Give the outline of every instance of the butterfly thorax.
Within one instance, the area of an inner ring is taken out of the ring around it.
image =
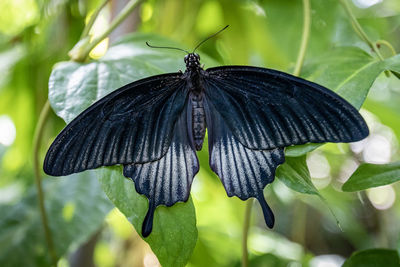
[[[201,70],[200,57],[198,54],[194,53],[189,53],[184,57],[184,61],[186,65],[186,71],[184,72],[188,73],[188,72],[193,74],[197,73]]]

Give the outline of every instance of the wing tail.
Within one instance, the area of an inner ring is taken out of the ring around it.
[[[271,209],[267,203],[264,196],[261,191],[259,195],[256,197],[261,206],[266,224],[269,228],[273,228],[275,220],[274,215]]]
[[[155,209],[156,208],[154,204],[150,201],[149,202],[149,207],[143,222],[142,227],[142,233],[143,237],[145,237],[149,236],[152,231],[153,226],[153,222]]]

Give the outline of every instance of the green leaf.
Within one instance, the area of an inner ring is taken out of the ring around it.
[[[49,85],[49,99],[54,111],[68,123],[85,109],[98,99],[112,91],[130,82],[149,76],[167,72],[176,72],[184,69],[183,53],[172,50],[153,49],[146,46],[145,41],[156,44],[179,47],[181,46],[161,37],[145,34],[135,34],[123,38],[108,50],[105,56],[98,61],[86,63],[64,62],[57,64],[51,75]],[[170,208],[158,207],[155,215],[153,231],[151,235],[144,240],[149,244],[163,266],[184,266],[189,258],[195,246],[197,238],[197,233],[195,215],[193,203],[190,199],[186,204],[177,204]],[[98,171],[103,189],[115,205],[121,210],[140,233],[141,225],[148,206],[146,198],[136,192],[133,182],[128,180],[123,176],[121,168],[111,168],[104,170]],[[215,65],[215,62],[202,55],[202,62],[209,66]]]
[[[400,72],[400,54],[398,54],[394,56],[385,60],[385,64],[386,70],[392,70],[390,71]]]
[[[390,184],[396,182],[400,180],[400,162],[395,162],[395,163],[376,165],[378,164],[368,164],[370,163],[361,164],[355,172],[351,176],[342,186],[342,190],[347,192],[351,192],[363,190],[374,187]]]
[[[334,217],[339,228],[341,228],[340,223],[336,215],[333,211],[329,204],[312,183],[310,174],[307,165],[306,160],[306,156],[305,155],[298,157],[285,157],[285,163],[279,166],[276,172],[276,177],[281,180],[284,184],[295,191],[302,193],[315,195],[319,197],[327,206],[333,217]]]
[[[91,171],[62,178],[49,178],[44,181],[45,204],[56,253],[58,257],[65,255],[69,248],[78,246],[84,242],[100,228],[106,216],[113,206],[102,191],[98,181]],[[37,199],[36,189],[32,186],[26,195],[15,205],[0,204],[0,230],[0,266],[50,266],[50,261],[40,217]]]
[[[306,164],[306,156],[304,155],[299,157],[286,157],[285,163],[278,167],[276,175],[285,185],[294,190],[301,193],[319,195],[318,191],[312,183],[310,175],[308,168]]]
[[[157,208],[154,219],[153,232],[144,240],[149,244],[159,260],[162,266],[185,266],[191,255],[196,244],[197,238],[197,232],[194,206],[191,199],[185,203],[178,203],[171,207],[166,207],[162,206]],[[118,166],[101,169],[101,176],[100,180],[104,191],[119,209],[128,219],[132,223],[136,229],[140,229],[148,207],[148,200],[143,196],[138,194],[135,189],[134,184],[130,179],[123,178],[122,174],[122,168]]]
[[[323,144],[312,143],[307,144],[299,145],[287,147],[285,150],[285,156],[290,157],[299,157],[306,154],[307,153],[312,151],[321,146]]]
[[[356,252],[351,255],[344,263],[341,267],[357,267],[361,266],[366,267],[378,267],[382,266],[387,267],[396,267],[400,266],[400,260],[398,252],[394,250],[384,249],[370,249]]]

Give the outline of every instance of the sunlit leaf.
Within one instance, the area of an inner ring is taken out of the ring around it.
[[[356,252],[351,255],[345,262],[341,267],[357,267],[361,266],[366,267],[375,267],[379,266],[390,267],[396,267],[400,266],[400,260],[398,252],[394,250],[384,249],[370,249]]]
[[[342,189],[344,191],[351,192],[363,190],[374,187],[390,184],[396,182],[400,180],[400,162],[394,162],[396,163],[384,164],[373,164],[365,163],[359,166],[357,170],[353,173],[349,179],[343,184]]]

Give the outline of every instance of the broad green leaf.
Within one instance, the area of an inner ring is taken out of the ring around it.
[[[92,172],[86,172],[61,178],[49,178],[44,181],[45,204],[57,257],[65,256],[70,247],[76,247],[84,242],[100,228],[106,216],[113,206],[102,191],[98,181]],[[46,244],[37,201],[36,189],[32,187],[18,203],[14,205],[0,204],[0,266],[50,266],[49,252]]]
[[[276,173],[276,177],[278,177],[285,185],[294,190],[301,193],[319,195],[318,191],[312,183],[309,171],[306,164],[306,156],[305,155],[298,157],[286,157],[285,163],[278,167]]]
[[[342,190],[347,192],[351,192],[363,190],[374,187],[390,184],[396,182],[400,180],[400,162],[394,162],[396,163],[384,164],[372,164],[366,163],[359,166],[358,168],[351,176],[342,186]]]
[[[135,34],[124,38],[109,49],[105,56],[99,60],[87,63],[63,62],[58,64],[54,69],[50,78],[49,87],[49,100],[55,112],[67,122],[69,122],[96,100],[110,92],[130,82],[149,76],[167,72],[176,72],[184,69],[183,53],[169,50],[153,49],[146,46],[145,41],[159,45],[180,46],[166,39],[154,35],[140,34]],[[189,201],[184,204],[177,204],[170,208],[166,209],[162,207],[157,209],[152,234],[144,240],[149,244],[163,266],[184,266],[192,253],[197,239],[197,230],[193,203]],[[128,218],[140,234],[141,226],[148,205],[146,199],[136,193],[133,182],[126,180],[120,168],[108,170],[96,171],[101,178],[102,187],[112,201]],[[202,62],[209,67],[216,63],[202,55]]]
[[[197,238],[197,232],[194,206],[191,199],[186,203],[178,203],[171,207],[167,207],[161,206],[157,208],[154,219],[153,232],[144,240],[150,244],[153,251],[157,256],[162,266],[185,266],[191,255],[196,244]],[[146,198],[136,192],[133,182],[129,179],[121,177],[122,168],[118,166],[114,167],[102,168],[100,181],[104,190],[108,196],[119,209],[136,228],[141,235],[141,228],[148,206],[148,202]]]
[[[378,267],[382,266],[387,267],[396,267],[400,266],[400,260],[398,252],[396,250],[382,249],[369,249],[367,250],[359,251],[352,254],[344,263],[341,267],[357,267],[361,266],[366,267]]]

